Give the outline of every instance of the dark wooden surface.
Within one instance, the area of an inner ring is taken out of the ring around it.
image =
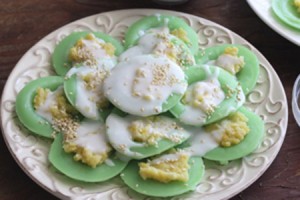
[[[98,0],[98,5],[94,5],[80,4],[74,0],[0,0],[0,86],[1,94],[7,78],[17,62],[26,51],[43,37],[54,30],[72,21],[94,14],[102,12],[121,9],[138,8],[159,8],[180,11],[206,18],[222,25],[242,36],[255,46],[270,62],[278,74],[282,82],[286,92],[288,100],[290,103],[293,83],[296,77],[300,72],[300,47],[296,46],[280,36],[263,23],[250,8],[244,0],[191,0],[186,4],[178,6],[163,6],[153,3],[149,0]],[[300,129],[296,124],[291,112],[290,112],[287,132],[285,140],[281,150],[278,156],[268,170],[254,183],[250,187],[231,199],[237,200],[240,199],[250,200],[254,199],[258,200],[263,199],[300,199]],[[0,138],[0,200],[18,200],[22,199],[26,200],[57,199],[33,182],[21,169],[12,158],[2,138]],[[290,104],[289,111],[291,111]]]

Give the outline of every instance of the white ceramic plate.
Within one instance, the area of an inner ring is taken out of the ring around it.
[[[246,106],[261,116],[265,122],[265,132],[266,136],[258,149],[252,154],[242,159],[231,162],[224,167],[213,162],[206,162],[206,172],[202,182],[198,186],[195,191],[175,198],[178,199],[227,199],[242,191],[262,175],[272,162],[280,149],[286,133],[288,118],[287,100],[281,83],[273,68],[263,56],[249,43],[231,31],[210,21],[194,16],[177,12],[158,10],[139,9],[135,10],[125,10],[103,13],[79,20],[67,25],[49,34],[30,49],[17,64],[7,81],[3,93],[1,105],[2,124],[3,134],[8,148],[18,164],[34,181],[54,195],[62,199],[107,199],[111,200],[128,199],[150,199],[137,194],[127,188],[118,177],[108,182],[96,184],[88,184],[72,180],[54,170],[49,163],[47,157],[51,141],[34,136],[21,126],[15,114],[15,100],[17,94],[25,84],[34,79],[49,75],[54,73],[50,65],[50,57],[55,46],[61,40],[72,32],[81,30],[106,32],[115,37],[122,39],[127,27],[143,16],[158,13],[170,14],[182,17],[193,27],[201,38],[206,38],[199,41],[201,46],[205,47],[223,43],[232,43],[244,45],[252,50],[258,57],[260,64],[260,75],[255,89],[248,95]]]
[[[274,18],[271,7],[271,1],[273,0],[247,0],[248,3],[255,13],[271,28],[279,34],[291,42],[299,46],[300,46],[300,31],[293,30],[293,29],[281,23],[280,23]]]

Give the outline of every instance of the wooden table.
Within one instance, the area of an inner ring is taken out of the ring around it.
[[[43,37],[54,30],[72,21],[94,14],[113,10],[133,8],[159,8],[179,11],[188,13],[208,19],[218,23],[226,27],[240,35],[246,39],[256,47],[270,62],[278,74],[284,86],[289,102],[291,101],[291,95],[293,83],[300,70],[300,48],[280,36],[263,23],[250,8],[245,1],[237,0],[191,0],[186,4],[178,6],[163,6],[153,3],[149,0],[112,0],[110,1],[98,0],[98,5],[90,5],[80,4],[73,0],[0,0],[0,86],[2,91],[9,74],[17,62],[28,49]],[[300,130],[295,121],[291,112],[290,112],[287,132],[285,140],[281,150],[274,162],[266,172],[254,183],[250,187],[233,198],[234,200],[241,199],[300,199]],[[0,144],[1,148],[0,157],[0,200],[14,200],[57,199],[33,182],[20,168],[13,159],[8,150],[2,138]]]

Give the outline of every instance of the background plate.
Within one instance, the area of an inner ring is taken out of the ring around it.
[[[286,25],[277,21],[273,15],[271,7],[271,1],[273,0],[247,0],[248,3],[255,13],[271,28],[279,34],[291,42],[299,46],[300,46],[300,31],[293,30],[293,29]]]
[[[16,161],[26,174],[41,186],[54,195],[62,199],[107,199],[111,200],[128,199],[149,199],[130,190],[124,185],[119,177],[105,183],[89,184],[75,181],[64,176],[53,169],[49,163],[47,158],[51,141],[33,136],[20,124],[16,115],[14,106],[17,93],[30,81],[37,78],[54,74],[49,60],[55,46],[66,36],[75,31],[101,31],[123,40],[124,33],[131,24],[143,16],[158,13],[170,14],[182,17],[190,25],[195,29],[201,39],[198,43],[203,47],[226,43],[241,44],[251,49],[258,57],[260,64],[260,75],[256,87],[247,97],[246,106],[261,116],[265,122],[265,132],[266,136],[258,149],[250,155],[242,159],[231,162],[224,167],[213,162],[205,161],[206,171],[205,176],[194,192],[175,197],[177,199],[227,199],[242,191],[262,175],[272,162],[280,149],[285,136],[288,119],[288,110],[286,97],[281,83],[273,68],[263,56],[250,44],[239,36],[224,27],[202,18],[182,13],[162,10],[143,9],[123,10],[97,14],[71,23],[49,34],[30,49],[20,60],[9,77],[3,92],[1,107],[2,128],[4,138],[9,149]]]

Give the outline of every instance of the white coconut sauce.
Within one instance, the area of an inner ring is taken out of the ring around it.
[[[134,141],[128,128],[132,122],[138,120],[142,120],[143,118],[135,116],[130,115],[124,116],[126,117],[121,117],[116,114],[112,113],[108,117],[106,121],[107,131],[108,138],[113,147],[123,154],[130,157],[138,158],[142,158],[142,155],[131,150],[134,147],[144,147],[148,145],[147,143],[137,142]],[[149,134],[155,133],[159,133],[161,138],[169,139],[175,143],[177,143],[188,137],[189,137],[189,133],[183,129],[178,126],[176,122],[172,119],[164,116],[159,116],[161,117],[155,119],[151,126],[149,130]]]
[[[137,45],[130,48],[121,54],[119,58],[120,61],[125,61],[133,57],[140,55],[150,54],[161,55],[167,56],[167,54],[172,52],[173,55],[175,53],[180,54],[181,49],[175,45],[169,45],[172,44],[172,39],[176,39],[176,37],[170,34],[169,31],[168,27],[163,26],[163,27],[148,30],[146,33],[144,32],[140,34],[140,38]],[[192,64],[196,63],[195,62],[194,57],[190,55],[188,59],[189,59]]]
[[[128,60],[130,58],[138,55],[149,54],[153,53],[155,50],[160,51],[162,52],[166,50],[167,46],[165,41],[170,42],[171,39],[175,37],[170,34],[169,35],[169,31],[167,27],[163,27],[161,28],[151,29],[146,32],[141,33],[140,36],[141,36],[136,46],[131,47],[120,55],[119,58],[120,61]],[[164,36],[165,40],[164,38],[158,36]]]
[[[219,146],[219,142],[217,141],[220,141],[222,137],[222,131],[221,129],[210,133],[205,131],[202,127],[185,126],[185,130],[191,134],[190,137],[187,142],[189,146],[178,151],[174,153],[169,153],[161,155],[150,161],[151,163],[156,164],[157,164],[168,161],[175,161],[179,159],[180,155],[185,154],[189,155],[191,157],[193,156],[202,157],[208,152],[218,147]]]
[[[178,151],[174,153],[171,153],[163,154],[157,157],[150,161],[151,164],[158,164],[170,161],[177,161],[180,157],[182,154],[186,154],[188,152],[182,151]]]
[[[106,131],[105,124],[102,123],[98,121],[90,120],[86,119],[82,121],[81,121],[76,131],[76,138],[70,141],[70,142],[74,143],[79,146],[88,149],[94,153],[102,153],[107,152],[110,148],[107,141],[105,131]]]
[[[158,114],[162,112],[162,107],[169,97],[174,94],[183,95],[187,87],[187,84],[185,80],[185,75],[182,69],[175,63],[164,57],[149,55],[143,55],[139,56],[136,56],[127,61],[121,62],[112,70],[110,76],[105,80],[104,84],[105,96],[116,106],[122,110],[131,114],[141,116],[148,116]]]
[[[156,45],[163,41],[159,38],[157,36],[158,33],[147,33],[149,34],[144,34],[140,39],[137,45],[130,48],[121,54],[119,58],[119,61],[125,61],[133,57],[140,55],[149,54],[153,53],[154,49],[155,49]]]
[[[117,59],[114,55],[109,55],[106,51],[101,44],[105,44],[104,40],[97,38],[93,35],[94,39],[81,39],[83,47],[79,50],[83,54],[87,53],[87,60],[84,61],[81,66],[76,66],[70,69],[65,77],[67,78],[71,77],[75,73],[77,77],[76,84],[76,101],[74,107],[84,116],[90,119],[97,120],[100,118],[99,109],[96,104],[100,99],[104,99],[103,90],[103,86],[101,80],[98,82],[94,88],[89,90],[86,88],[86,84],[82,77],[90,73],[94,74],[98,73],[106,74],[116,65]],[[102,75],[98,79],[103,79]]]
[[[100,44],[105,44],[105,41],[101,39],[94,36],[94,39],[91,40],[87,39],[83,39],[81,40],[83,45],[83,47],[82,51],[88,52],[92,58],[98,59],[99,58],[110,58],[113,56],[110,56]]]
[[[128,132],[128,127],[132,120],[134,120],[127,117],[121,117],[113,113],[107,117],[106,122],[107,135],[110,142],[113,147],[117,150],[128,156],[133,157],[141,157],[143,156],[139,153],[132,151],[131,148],[136,147],[144,147],[145,145],[146,144],[135,142],[134,142],[129,131]]]
[[[187,131],[188,131],[192,134],[190,138],[188,139],[188,143],[191,145],[187,148],[185,148],[185,151],[189,153],[192,156],[198,156],[202,157],[203,156],[208,152],[218,147],[219,145],[218,141],[220,141],[222,137],[222,133],[221,131],[209,133],[204,130],[203,128],[199,127],[195,127],[189,126],[191,127],[185,127]]]
[[[82,121],[81,121],[78,128],[76,130],[76,136],[74,139],[67,141],[88,150],[95,154],[103,154],[109,152],[111,148],[106,137],[106,129],[105,124],[102,123],[98,121],[90,120],[86,119]],[[108,158],[104,161],[106,165],[113,166],[114,166],[114,162],[110,159]]]
[[[70,77],[74,74],[76,74],[76,101],[74,106],[81,114],[90,119],[94,119],[95,120],[99,119],[99,109],[97,106],[97,102],[102,99],[105,99],[103,88],[103,83],[104,79],[107,75],[109,72],[111,68],[93,68],[89,66],[82,66],[80,67],[74,67],[67,73],[66,77]],[[93,89],[87,89],[86,87],[86,83],[83,79],[83,77],[91,73],[94,74],[98,73],[100,77],[96,77],[98,78],[98,82],[97,83]],[[71,91],[66,91],[69,92]]]
[[[196,82],[190,85],[187,90],[185,94],[184,101],[186,101],[185,108],[184,112],[179,116],[180,121],[190,125],[194,125],[198,126],[203,124],[206,120],[208,115],[207,113],[215,109],[225,98],[225,94],[221,87],[219,80],[218,82],[219,71],[217,68],[213,74],[207,67],[205,67],[206,75],[206,80]],[[197,105],[194,105],[195,100],[197,95],[201,96],[204,99],[201,101],[197,101]]]
[[[206,64],[208,64],[220,67],[234,75],[235,73],[236,75],[235,67],[234,69],[235,65],[240,65],[244,63],[244,57],[240,56],[242,57],[235,56],[228,54],[222,54],[215,60],[211,60]]]
[[[53,117],[49,110],[49,109],[57,104],[57,100],[56,99],[58,95],[63,94],[63,87],[61,86],[54,91],[49,91],[46,98],[44,103],[39,106],[35,111],[38,115],[42,117],[50,123],[54,123]]]

